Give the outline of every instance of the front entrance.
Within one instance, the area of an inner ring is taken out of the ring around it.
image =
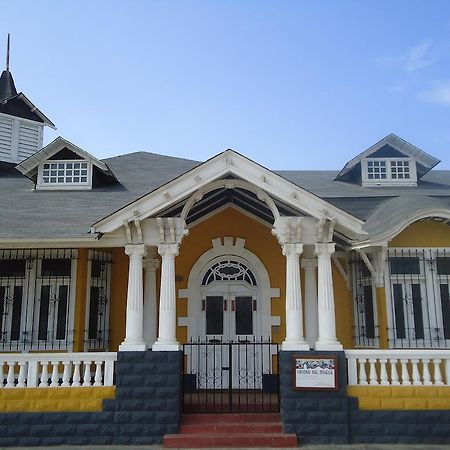
[[[184,356],[183,391],[184,401],[184,412],[279,412],[278,353],[280,345],[254,338],[233,342],[224,342],[217,339],[210,341],[193,341],[183,346]]]
[[[278,344],[271,343],[269,339],[265,339],[259,334],[258,295],[256,280],[249,268],[241,262],[229,259],[214,264],[203,278],[201,312],[199,319],[201,332],[197,340],[184,345],[185,364],[184,381],[184,412],[273,412],[279,410],[278,391]]]
[[[260,259],[244,248],[244,239],[224,238],[223,246],[219,240],[213,241],[213,248],[205,253],[194,265],[190,273],[188,290],[179,292],[188,298],[188,317],[179,321],[181,325],[187,324],[188,342],[184,346],[184,412],[241,412],[278,411],[278,345],[271,342],[272,327],[279,325],[280,317],[271,315],[271,298],[279,296],[279,290],[271,288],[268,274]]]

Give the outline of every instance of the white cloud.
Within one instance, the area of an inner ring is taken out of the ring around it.
[[[407,56],[405,57],[404,70],[410,72],[415,71],[421,69],[430,65],[434,62],[431,54],[432,44],[431,40],[426,40],[417,45],[410,49]]]
[[[436,50],[431,40],[424,40],[407,51],[405,54],[397,56],[389,56],[376,58],[375,61],[376,65],[389,68],[398,69],[408,72],[413,72],[429,66],[436,62]]]
[[[423,101],[431,103],[435,103],[445,105],[450,105],[450,80],[440,82],[436,83],[430,89],[426,90],[419,94],[419,98]]]

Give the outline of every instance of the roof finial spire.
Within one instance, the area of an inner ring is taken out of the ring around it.
[[[6,71],[9,71],[9,67],[10,53],[10,33],[8,33],[7,38],[7,44],[6,61]]]

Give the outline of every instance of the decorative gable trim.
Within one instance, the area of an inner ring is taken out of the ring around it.
[[[360,220],[262,166],[232,150],[227,150],[220,154],[122,208],[94,224],[91,232],[107,233],[122,227],[124,222],[134,221],[156,216],[159,212],[186,199],[203,187],[227,175],[231,174],[298,210],[318,219],[328,219],[332,218],[336,220],[336,227],[351,237],[364,233],[362,229],[363,222]]]

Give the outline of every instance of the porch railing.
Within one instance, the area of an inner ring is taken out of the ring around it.
[[[348,385],[415,386],[437,386],[450,385],[450,350],[345,350],[348,372]]]
[[[0,388],[51,387],[112,386],[114,382],[114,366],[118,353],[112,352],[86,353],[50,353],[28,354],[0,354]]]

